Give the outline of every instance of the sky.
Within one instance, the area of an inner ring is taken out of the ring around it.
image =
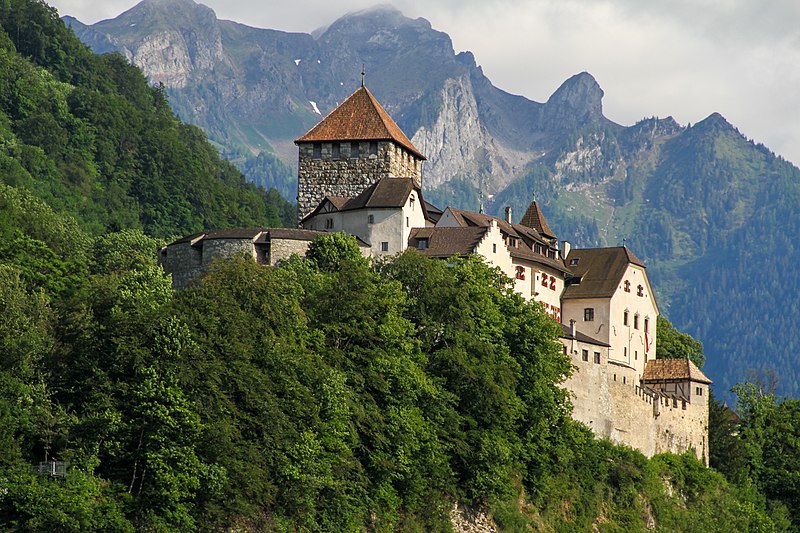
[[[435,29],[451,35],[455,51],[471,51],[489,79],[500,89],[543,103],[568,77],[585,70],[594,76],[604,91],[603,107],[606,118],[627,126],[645,117],[672,117],[683,125],[694,124],[717,111],[749,138],[800,166],[800,1],[791,0],[395,0],[389,3],[411,18],[425,17]],[[256,27],[306,32],[329,24],[344,14],[376,5],[377,0],[291,0],[200,0],[215,11],[218,18],[232,20]],[[87,24],[114,17],[136,4],[138,0],[47,0],[63,15],[70,15]]]

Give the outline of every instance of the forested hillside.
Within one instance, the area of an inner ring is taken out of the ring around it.
[[[0,529],[7,531],[450,531],[453,505],[482,513],[505,531],[796,531],[800,525],[800,494],[794,481],[800,438],[797,402],[783,401],[754,385],[741,390],[743,424],[734,426],[721,405],[712,402],[712,463],[719,471],[703,467],[691,454],[646,459],[636,451],[593,439],[589,430],[571,421],[568,400],[558,383],[572,370],[557,341],[559,326],[510,290],[510,282],[474,258],[444,263],[409,252],[383,264],[366,262],[353,239],[333,234],[314,242],[307,259],[293,259],[277,267],[262,267],[242,257],[220,262],[192,288],[175,293],[155,261],[162,236],[208,226],[267,224],[278,220],[286,204],[272,204],[215,156],[200,134],[172,117],[160,90],[148,88],[141,75],[116,57],[93,57],[66,30],[49,7],[36,0],[0,0],[0,97],[3,138],[0,147],[0,466]],[[671,331],[660,349],[700,346]]]
[[[733,403],[731,388],[754,371],[775,372],[781,394],[800,395],[800,337],[793,325],[797,317],[796,282],[790,267],[800,261],[799,250],[790,242],[800,222],[796,207],[800,191],[800,169],[746,137],[711,108],[707,118],[695,124],[681,125],[671,118],[647,118],[627,127],[604,117],[602,86],[586,71],[570,77],[543,103],[506,93],[492,84],[471,52],[456,53],[449,37],[422,18],[410,19],[389,5],[348,13],[312,35],[249,27],[217,18],[212,10],[192,0],[144,0],[118,17],[87,26],[72,18],[68,21],[86,43],[101,51],[117,50],[167,86],[173,106],[184,119],[202,127],[221,149],[255,184],[274,184],[287,199],[295,198],[297,151],[291,142],[309,128],[355,89],[363,63],[370,89],[427,158],[423,173],[426,198],[436,204],[477,210],[481,195],[487,212],[500,215],[508,205],[518,217],[535,195],[559,237],[579,246],[617,246],[626,243],[645,261],[656,287],[660,310],[680,328],[703,340],[708,358],[707,372],[721,396]]]
[[[5,184],[28,189],[58,211],[71,214],[89,232],[138,227],[153,235],[166,236],[231,225],[281,225],[294,219],[290,205],[275,191],[266,192],[246,183],[239,172],[222,160],[199,129],[181,123],[174,117],[162,87],[149,87],[142,73],[118,55],[97,56],[86,49],[58,18],[57,13],[41,2],[6,1],[0,5],[0,106],[0,178]]]

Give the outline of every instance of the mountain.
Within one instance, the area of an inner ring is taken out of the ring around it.
[[[197,231],[209,225],[278,225],[291,218],[292,207],[276,193],[257,189],[215,151],[199,128],[181,123],[174,115],[161,88],[150,86],[141,71],[116,55],[94,56],[55,16],[41,22],[40,6],[22,2],[13,9],[7,6],[0,13],[0,23],[6,28],[16,28],[14,40],[3,31],[0,38],[0,183],[28,190],[58,212],[74,217],[84,229],[94,234],[105,231],[137,228],[160,238]]]
[[[789,235],[800,222],[795,212],[800,170],[744,136],[716,112],[695,125],[681,125],[671,118],[646,118],[629,127],[617,124],[603,116],[603,90],[588,72],[579,73],[564,82],[544,103],[507,93],[491,84],[470,52],[455,53],[450,38],[423,19],[409,19],[392,7],[382,6],[350,13],[309,35],[256,28],[217,19],[212,10],[189,0],[146,0],[116,18],[87,26],[73,19],[66,20],[82,40],[98,52],[120,51],[152,80],[164,83],[174,110],[186,120],[203,128],[222,153],[240,167],[251,181],[276,188],[289,199],[295,196],[296,149],[292,142],[358,87],[363,63],[367,85],[427,158],[423,176],[428,198],[435,203],[477,209],[482,196],[487,210],[498,214],[507,205],[519,214],[535,195],[559,235],[578,245],[616,245],[626,241],[646,262],[658,288],[660,309],[674,324],[706,343],[707,373],[715,380],[721,396],[751,372],[776,371],[781,393],[800,394],[800,335],[796,331],[797,304],[791,296],[795,283],[792,267],[800,258]]]

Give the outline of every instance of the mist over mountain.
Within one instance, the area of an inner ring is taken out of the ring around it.
[[[661,311],[679,327],[706,343],[706,371],[723,397],[732,385],[746,377],[748,370],[776,370],[780,393],[798,394],[800,337],[797,333],[797,277],[790,266],[800,262],[792,237],[800,227],[796,208],[800,194],[800,170],[744,136],[716,112],[694,125],[681,125],[671,118],[645,118],[630,127],[617,124],[603,116],[603,89],[586,71],[567,79],[543,104],[495,88],[470,52],[456,53],[449,35],[435,30],[426,19],[410,19],[388,5],[351,13],[310,34],[255,28],[217,18],[212,10],[189,0],[146,0],[116,18],[88,26],[74,19],[65,19],[82,41],[98,52],[119,51],[155,82],[164,83],[174,110],[184,120],[202,127],[216,146],[256,184],[276,187],[286,198],[295,198],[296,147],[291,143],[359,87],[363,63],[367,85],[427,158],[423,176],[427,197],[435,203],[477,209],[481,199],[488,211],[498,213],[508,204],[518,216],[535,195],[560,237],[579,245],[629,245],[644,259],[657,286]]]

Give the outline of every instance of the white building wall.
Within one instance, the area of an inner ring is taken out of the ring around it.
[[[658,314],[645,272],[641,267],[630,264],[610,302],[610,336],[607,342],[612,345],[611,354],[612,359],[629,365],[637,369],[641,376],[647,360],[655,357],[656,337],[656,319]],[[626,326],[624,317],[626,309],[628,313],[628,323]],[[637,288],[642,287],[641,297]],[[647,322],[647,335],[644,329]],[[626,292],[626,282],[629,289]]]
[[[583,333],[599,341],[610,344],[609,340],[610,336],[609,332],[610,312],[610,300],[607,298],[588,298],[586,299],[565,299],[562,303],[562,323],[568,324],[570,320],[575,320],[577,329]],[[594,310],[594,318],[590,321],[586,321],[584,311],[587,307]],[[612,345],[612,350],[609,351],[609,359],[616,359]]]

